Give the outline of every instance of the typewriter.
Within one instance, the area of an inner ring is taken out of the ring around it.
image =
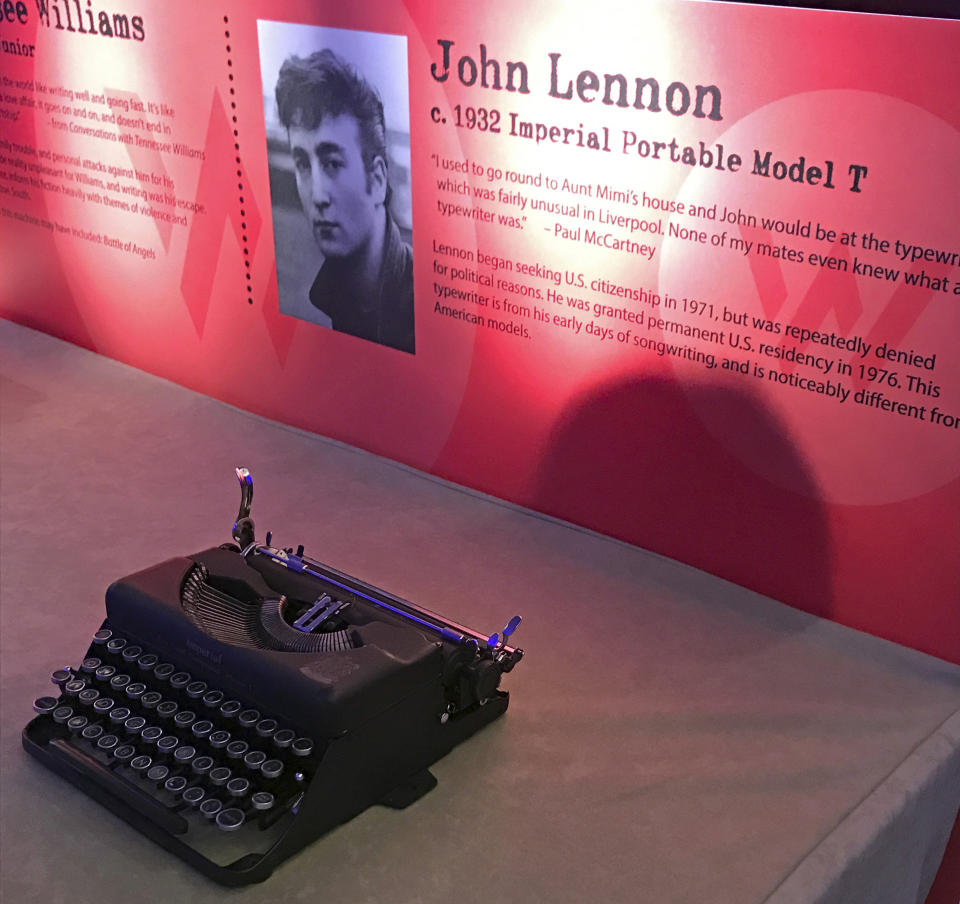
[[[427,767],[507,709],[508,694],[500,689],[501,677],[518,663],[524,652],[507,642],[521,621],[515,616],[501,632],[486,636],[304,556],[304,550],[257,544],[250,514],[254,485],[249,471],[237,468],[242,497],[231,543],[167,561],[115,581],[106,592],[106,617],[79,663],[52,672],[55,692],[39,697],[21,739],[25,750],[172,853],[223,885],[235,886],[265,880],[283,859],[373,804],[405,808],[436,785]]]

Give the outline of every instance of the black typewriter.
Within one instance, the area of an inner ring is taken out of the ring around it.
[[[81,662],[52,672],[56,692],[35,700],[36,717],[23,730],[24,749],[146,835],[220,884],[236,886],[267,879],[276,865],[320,835],[376,803],[403,809],[437,784],[427,767],[508,708],[508,694],[499,688],[502,676],[519,662],[524,652],[506,642],[521,620],[515,616],[502,631],[488,637],[330,568],[294,550],[256,544],[250,512],[254,484],[247,469],[237,469],[242,501],[233,532],[234,543],[169,560],[116,581],[106,592],[106,617]]]

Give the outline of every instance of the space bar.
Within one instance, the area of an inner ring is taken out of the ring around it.
[[[188,823],[183,817],[173,812],[159,802],[147,796],[120,776],[116,775],[95,759],[80,751],[61,739],[53,739],[49,743],[72,769],[80,775],[94,781],[107,791],[171,834],[184,834],[188,828]]]

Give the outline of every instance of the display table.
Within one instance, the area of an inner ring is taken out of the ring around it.
[[[305,544],[308,555],[475,628],[493,632],[519,611],[525,620],[514,638],[527,657],[503,682],[512,697],[508,714],[435,765],[438,787],[404,812],[374,807],[286,862],[266,884],[228,893],[237,901],[581,904],[586,901],[664,904],[920,903],[934,876],[960,802],[960,668],[800,612],[676,562],[479,495],[353,448],[260,419],[160,379],[9,322],[0,321],[2,400],[2,899],[12,904],[222,901],[225,893],[21,752],[19,735],[53,668],[77,661],[102,618],[104,588],[122,574],[229,540],[239,496],[232,468],[245,464],[255,477],[254,520],[282,546]],[[903,600],[906,619],[923,600]]]

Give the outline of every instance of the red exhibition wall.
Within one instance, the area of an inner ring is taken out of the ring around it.
[[[149,3],[144,0],[5,0],[0,6],[0,314],[249,410],[371,450],[431,473],[666,554],[798,607],[960,663],[960,22],[705,3],[513,2],[230,0],[209,4]],[[341,228],[303,215],[300,174],[273,92],[281,62],[330,45],[374,83],[384,100],[394,220],[413,250],[415,347],[351,336],[309,301],[323,237]]]

